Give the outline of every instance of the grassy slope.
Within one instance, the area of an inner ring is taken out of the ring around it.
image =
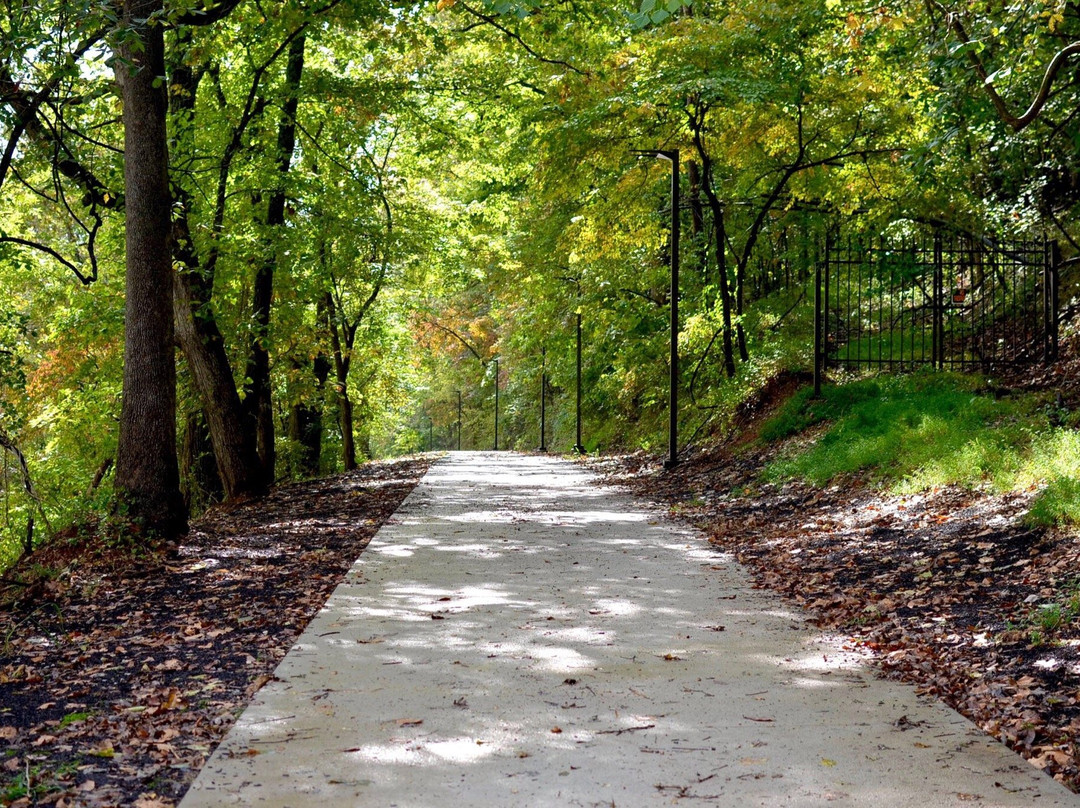
[[[791,441],[787,450],[764,471],[771,481],[795,478],[819,485],[854,476],[901,494],[949,484],[1003,491],[1042,488],[1026,518],[1032,525],[1080,524],[1080,434],[1073,427],[1075,417],[1057,407],[1046,394],[1005,392],[990,388],[982,377],[947,373],[923,373],[853,381],[825,388],[817,400],[807,388],[793,396],[761,430],[762,441],[778,441],[814,427],[822,433],[815,441]]]

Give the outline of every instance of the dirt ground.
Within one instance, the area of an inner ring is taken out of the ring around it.
[[[104,547],[98,539],[75,536],[41,551],[4,576],[0,604],[0,805],[117,806],[152,808],[174,805],[255,692],[262,685],[380,526],[390,517],[427,468],[427,462],[414,459],[372,464],[338,477],[282,487],[260,503],[210,513],[193,524],[190,534],[178,545],[133,557]]]
[[[146,808],[175,805],[207,757],[375,532],[391,515],[428,466],[416,459],[375,464],[341,477],[283,487],[263,502],[207,515],[181,544],[133,558],[85,537],[55,545],[5,575],[0,595],[0,805],[135,806]],[[855,479],[827,489],[761,483],[760,470],[776,450],[753,443],[751,426],[737,445],[688,453],[678,468],[664,472],[657,457],[637,453],[589,461],[596,470],[698,526],[751,569],[759,585],[778,591],[809,611],[822,626],[837,630],[874,655],[883,675],[911,681],[922,691],[945,701],[1075,791],[1080,785],[1080,620],[1051,620],[1080,602],[1080,539],[1073,532],[1029,530],[1018,521],[1034,492],[1001,495],[948,487],[908,497],[890,496]],[[1080,400],[1063,380],[1080,380],[1080,368],[1061,365],[1041,381],[1064,388],[1066,402]],[[786,392],[766,391],[774,401]]]

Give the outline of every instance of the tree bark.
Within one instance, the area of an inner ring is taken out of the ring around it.
[[[706,285],[708,280],[707,251],[707,245],[704,235],[704,210],[701,198],[701,176],[699,164],[694,159],[687,162],[689,186],[689,205],[691,213],[691,230],[694,252],[698,262],[698,268],[702,284]]]
[[[204,408],[218,469],[226,498],[231,500],[264,495],[267,490],[267,482],[261,472],[255,445],[243,424],[242,407],[233,377],[223,338],[197,277],[198,269],[184,268],[175,278],[174,311],[177,336]]]
[[[351,366],[351,350],[355,332],[355,327],[350,330],[349,324],[341,323],[341,333],[339,333],[338,313],[332,293],[327,292],[324,298],[324,305],[333,352],[335,379],[335,388],[338,400],[340,425],[342,436],[342,457],[345,470],[351,470],[357,468],[353,418],[353,406],[347,390],[348,378]]]
[[[123,388],[116,470],[116,488],[121,507],[150,533],[172,538],[187,531],[187,514],[180,491],[176,444],[176,387],[172,301],[173,280],[170,253],[170,198],[166,125],[167,115],[163,29],[153,16],[163,11],[163,0],[125,0],[124,21],[140,39],[141,47],[126,41],[119,49],[120,62],[117,72],[123,99],[126,238],[126,284]]]
[[[271,242],[266,245],[267,254],[256,272],[253,293],[253,328],[246,374],[249,380],[244,401],[246,420],[257,437],[258,452],[264,480],[270,485],[274,480],[276,460],[268,343],[272,308],[274,276],[277,260],[275,245]],[[290,43],[286,68],[285,95],[277,138],[278,184],[269,196],[266,223],[271,228],[283,226],[286,200],[285,184],[295,147],[296,125],[295,119],[303,70],[306,36],[301,34]]]
[[[312,368],[316,381],[316,396],[314,401],[308,402],[298,401],[290,408],[289,427],[289,438],[298,449],[297,470],[301,476],[315,476],[320,472],[323,427],[323,409],[322,394],[331,369],[331,364],[327,357],[320,352],[312,361]],[[320,301],[320,311],[324,305]]]
[[[220,502],[224,494],[224,489],[215,458],[210,434],[205,414],[200,411],[187,413],[181,448],[181,489],[188,507],[192,511],[202,510],[213,503]]]

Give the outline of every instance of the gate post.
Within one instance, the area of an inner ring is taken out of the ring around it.
[[[1043,315],[1044,339],[1043,362],[1047,365],[1056,360],[1058,355],[1058,268],[1061,261],[1060,244],[1055,240],[1044,242],[1043,289]]]
[[[944,311],[943,290],[944,286],[943,275],[943,250],[942,239],[940,231],[934,231],[934,250],[932,320],[932,367],[939,369],[944,369]]]
[[[821,261],[819,260],[815,262],[814,281],[815,286],[814,305],[814,335],[813,374],[814,398],[820,397],[822,382],[822,373],[824,357],[823,342],[822,282],[822,272]],[[828,260],[829,246],[829,236],[826,235],[826,261]]]

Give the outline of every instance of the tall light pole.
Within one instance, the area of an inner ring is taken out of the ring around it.
[[[461,452],[462,444],[461,436],[462,432],[462,394],[460,390],[457,390],[457,450]]]
[[[494,380],[495,386],[494,419],[494,450],[498,451],[499,445],[499,372],[500,368],[499,363],[499,358],[493,360],[495,368]]]
[[[579,307],[576,313],[576,442],[572,450],[579,454],[585,454],[585,448],[582,442],[582,315]]]
[[[678,465],[678,398],[679,364],[678,344],[679,322],[678,308],[679,292],[679,268],[680,212],[679,149],[670,150],[634,150],[637,155],[657,157],[671,162],[671,232],[670,255],[670,349],[669,408],[669,453],[663,467],[670,469]]]
[[[542,346],[542,364],[540,402],[540,441],[539,452],[547,452],[546,440],[546,346]]]

